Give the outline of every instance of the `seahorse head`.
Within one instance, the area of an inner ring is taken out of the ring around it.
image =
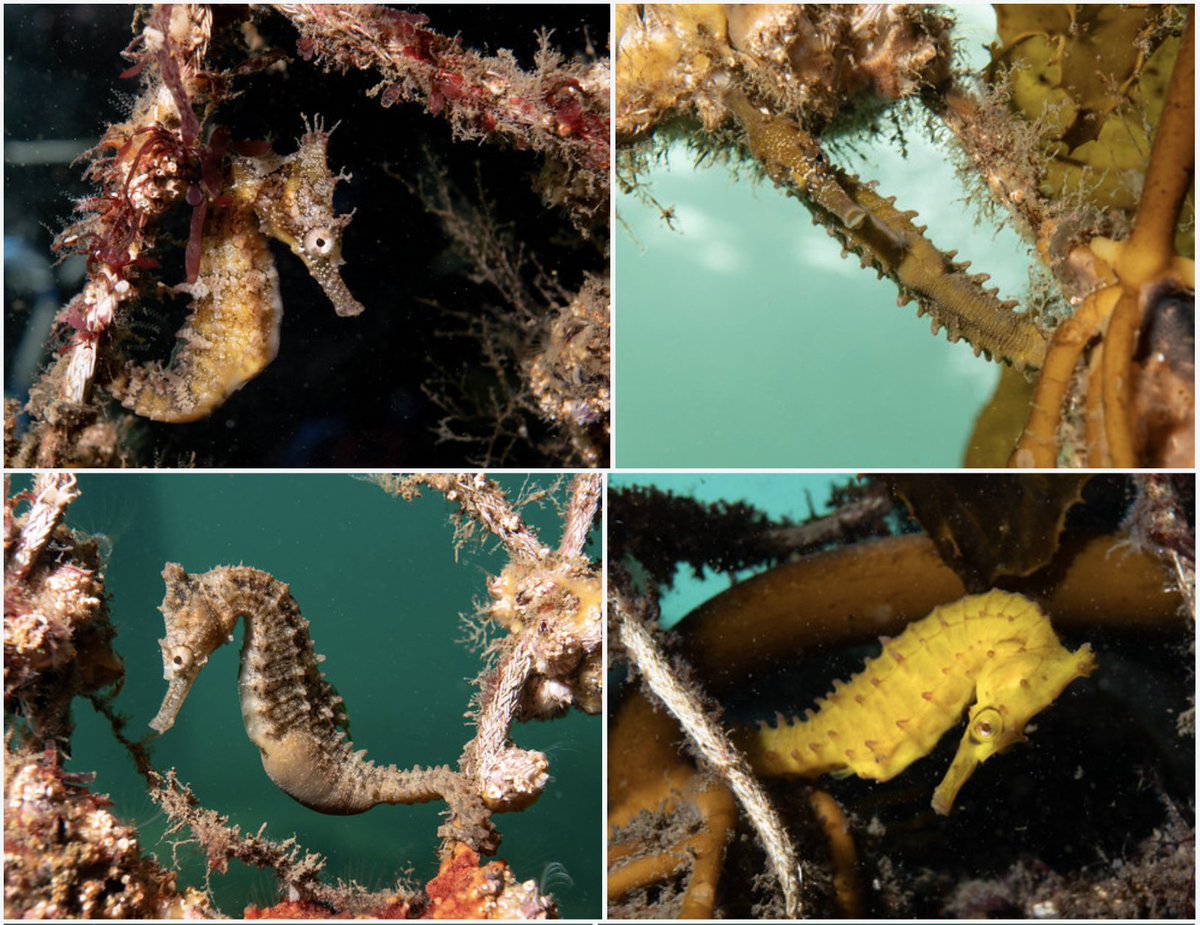
[[[165,679],[169,682],[168,689],[157,715],[149,724],[160,734],[170,729],[197,676],[214,650],[229,639],[229,629],[213,607],[203,587],[203,577],[190,576],[177,563],[167,563],[162,574],[167,589],[161,608],[167,635],[159,641],[162,652]]]
[[[959,791],[978,765],[1025,739],[1025,729],[1030,720],[1053,702],[1074,679],[1088,676],[1095,667],[1095,657],[1087,644],[1072,653],[1056,642],[1052,645],[1022,651],[1014,640],[1013,651],[1005,652],[1002,645],[997,645],[994,656],[978,675],[976,686],[976,701],[970,709],[967,726],[954,759],[945,777],[934,793],[932,806],[940,815],[948,814]]]
[[[267,233],[286,244],[304,263],[310,274],[322,287],[339,316],[358,315],[364,307],[351,295],[340,274],[342,233],[354,214],[338,215],[333,208],[334,189],[339,181],[351,179],[347,173],[332,174],[328,166],[326,153],[330,132],[326,132],[320,118],[316,117],[310,124],[306,119],[306,130],[295,153],[284,158],[273,182],[264,184],[255,206]]]

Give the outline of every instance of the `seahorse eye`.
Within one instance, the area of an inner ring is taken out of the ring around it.
[[[191,648],[185,645],[178,645],[171,648],[168,654],[169,660],[174,669],[178,671],[186,670],[192,666],[194,658]]]
[[[1003,718],[997,709],[988,708],[983,710],[972,720],[971,731],[972,738],[977,744],[992,740],[1002,732],[1004,727]]]
[[[304,235],[303,246],[306,253],[324,257],[332,253],[335,242],[334,236],[330,229],[324,227],[311,229]]]

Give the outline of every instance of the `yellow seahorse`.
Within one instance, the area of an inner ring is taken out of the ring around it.
[[[937,814],[948,814],[961,787],[980,763],[1025,739],[1024,728],[1033,717],[1054,702],[1073,679],[1089,676],[1097,663],[1088,644],[1073,652],[1063,647],[1044,613],[1032,602],[1017,594],[994,590],[939,607],[892,640],[885,640],[881,655],[867,661],[865,669],[848,683],[834,681],[834,690],[818,702],[819,712],[808,711],[804,720],[746,732],[741,741],[756,772],[770,776],[857,776],[885,782],[931,751],[944,733],[959,723],[964,709],[970,705],[967,727],[950,768],[933,794],[932,805]]]
[[[264,370],[277,355],[282,311],[278,277],[266,235],[286,243],[323,288],[339,316],[358,315],[364,308],[349,292],[337,269],[341,264],[341,232],[352,216],[333,212],[333,190],[338,181],[349,177],[331,174],[325,157],[329,134],[316,119],[301,138],[298,150],[289,156],[235,157],[226,194],[229,202],[218,208],[203,238],[198,279],[177,289],[193,296],[192,313],[177,336],[179,343],[168,366],[130,364],[110,387],[125,407],[146,418],[180,424],[206,418],[236,391]]]

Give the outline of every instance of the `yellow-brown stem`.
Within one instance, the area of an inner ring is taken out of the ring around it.
[[[695,849],[692,877],[685,892],[680,912],[682,919],[712,918],[725,854],[725,847],[736,821],[736,802],[731,792],[724,785],[714,782],[711,786],[695,795],[695,802],[704,820],[704,831],[687,842]]]
[[[1093,351],[1089,358],[1086,372],[1087,383],[1084,395],[1086,420],[1086,438],[1087,456],[1086,461],[1089,468],[1102,468],[1108,465],[1108,454],[1102,403],[1102,384],[1103,374],[1102,351]]]
[[[1133,373],[1133,359],[1137,343],[1137,333],[1141,318],[1138,296],[1128,288],[1116,290],[1120,296],[1110,318],[1104,338],[1102,364],[1102,402],[1105,438],[1107,446],[1107,465],[1119,468],[1134,468],[1138,464],[1130,413],[1131,377]]]
[[[607,863],[610,868],[619,862],[635,854],[642,849],[641,845],[632,841],[631,843],[613,844],[610,843],[607,850]]]
[[[1161,115],[1155,132],[1150,158],[1132,234],[1115,268],[1123,285],[1134,290],[1152,281],[1165,272],[1174,254],[1173,244],[1181,208],[1190,186],[1193,172],[1195,139],[1194,118],[1195,67],[1194,52],[1194,6],[1189,12]]]
[[[1194,13],[1191,9],[1152,146],[1150,158],[1132,234],[1119,251],[1114,268],[1123,290],[1105,334],[1103,365],[1103,411],[1110,466],[1129,469],[1139,464],[1130,412],[1131,381],[1141,315],[1141,296],[1144,288],[1169,275],[1175,258],[1174,239],[1181,209],[1191,183],[1194,163]]]
[[[1120,295],[1120,289],[1109,287],[1088,297],[1080,309],[1055,330],[1040,374],[1028,423],[1009,461],[1009,466],[1048,468],[1055,467],[1058,451],[1058,426],[1067,392],[1079,360],[1089,342],[1101,332]]]
[[[686,868],[689,863],[688,851],[696,837],[694,837],[676,846],[673,850],[635,859],[615,869],[610,866],[607,884],[607,895],[610,902],[617,901],[632,891],[666,881]],[[610,865],[614,862],[610,856]]]
[[[848,820],[837,801],[825,791],[813,790],[809,796],[810,806],[827,837],[834,866],[834,888],[843,917],[853,919],[863,916],[863,896],[856,849]]]
[[[637,888],[673,877],[690,859],[692,867],[680,913],[681,918],[712,918],[726,841],[736,821],[736,805],[730,790],[716,782],[707,783],[677,745],[681,729],[668,712],[657,710],[641,691],[633,691],[623,700],[610,731],[609,765],[610,779],[608,824],[611,838],[615,829],[629,825],[642,811],[675,814],[678,803],[690,803],[702,817],[702,831],[663,852],[617,867],[613,866],[636,850],[645,850],[646,846],[609,845],[608,897],[611,902]]]
[[[618,900],[632,891],[668,880],[690,866],[691,874],[685,887],[679,914],[680,919],[711,919],[713,915],[726,842],[734,824],[736,807],[733,797],[725,787],[716,785],[694,795],[693,801],[703,820],[701,831],[663,852],[635,859],[619,867],[612,867],[619,859],[610,848],[607,895],[610,902]]]

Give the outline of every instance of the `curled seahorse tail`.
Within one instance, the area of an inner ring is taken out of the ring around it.
[[[168,368],[157,362],[143,366],[131,364],[126,368],[125,376],[112,383],[111,391],[124,407],[145,418],[163,423],[188,423],[208,416],[225,398],[209,391],[197,396],[191,386],[196,382],[190,357],[181,353]]]
[[[258,230],[258,220],[247,204],[236,201],[218,212],[218,217],[204,239],[198,282],[181,288],[193,296],[191,315],[178,333],[174,354],[167,366],[129,364],[112,389],[123,405],[141,416],[165,423],[185,423],[206,418],[235,392],[262,372],[277,355],[282,309],[278,277],[266,238]]]
[[[446,799],[447,793],[456,785],[457,777],[447,766],[426,769],[400,770],[393,765],[386,768],[378,768],[381,777],[380,802],[392,804],[404,804],[427,803]]]
[[[245,353],[233,362],[227,362],[224,356],[193,351],[184,346],[168,368],[156,363],[145,366],[129,365],[125,377],[114,382],[110,390],[123,406],[142,417],[164,423],[190,423],[207,417],[226,402],[230,396],[262,372],[276,355],[278,341],[274,340],[256,355]]]
[[[446,775],[448,768],[430,769],[398,770],[394,765],[380,766],[357,756],[365,755],[365,751],[361,751],[343,767],[340,781],[336,789],[339,794],[337,813],[360,813],[380,804],[417,804],[444,800],[450,783]]]

